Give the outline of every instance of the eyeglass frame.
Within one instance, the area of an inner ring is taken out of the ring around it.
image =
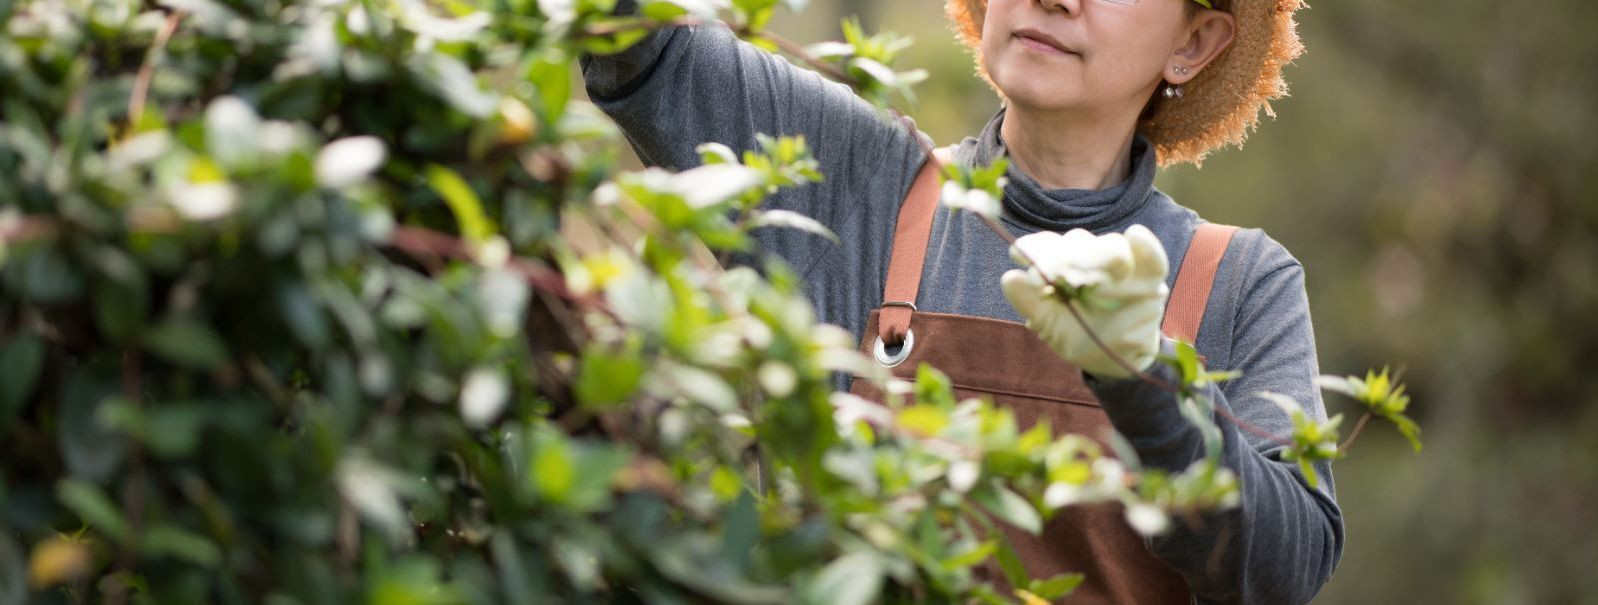
[[[1105,1],[1116,4],[1127,5],[1135,5],[1139,0],[1105,0]],[[1205,8],[1213,10],[1214,8],[1211,0],[1192,0]]]

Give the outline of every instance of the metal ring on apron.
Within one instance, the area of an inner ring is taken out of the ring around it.
[[[914,345],[914,335],[913,330],[907,330],[902,344],[896,354],[888,355],[884,341],[879,335],[876,339],[874,346],[874,354],[876,361],[887,367],[891,368],[901,364],[907,359]]]

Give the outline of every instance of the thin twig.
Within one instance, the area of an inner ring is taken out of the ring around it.
[[[127,520],[128,530],[122,542],[116,565],[120,578],[106,594],[106,604],[119,605],[127,601],[130,586],[126,581],[137,565],[146,507],[147,494],[144,446],[136,441],[129,446],[131,450],[129,472],[123,481],[122,488],[123,517]],[[121,368],[122,395],[130,406],[139,407],[142,393],[142,365],[140,352],[135,348],[123,352]]]
[[[1236,416],[1223,406],[1213,404],[1212,408],[1224,418],[1239,428],[1256,436],[1290,448],[1293,444],[1292,440],[1259,427]]]
[[[651,30],[679,26],[696,26],[706,24],[704,20],[694,17],[680,17],[666,20],[642,19],[611,22],[587,26],[581,30],[581,34],[585,36],[597,37],[642,30]]]
[[[782,51],[798,58],[834,80],[847,84],[854,88],[858,86],[858,82],[845,71],[835,64],[817,58],[810,54],[799,44],[778,35],[767,32],[761,32],[757,34],[753,34],[770,41],[777,45]]]
[[[59,230],[57,222],[50,218],[36,215],[8,216],[0,215],[0,242],[11,244],[40,239],[48,239],[54,237]]]
[[[1170,393],[1179,395],[1180,389],[1164,380],[1149,374],[1134,367],[1105,343],[1088,324],[1085,318],[1076,307],[1074,300],[1062,299],[1062,303],[1071,313],[1076,322],[1095,344],[1115,363],[1130,375]]]
[[[449,234],[411,225],[395,226],[389,242],[392,247],[413,255],[422,254],[465,261],[473,258],[469,247],[464,240]],[[555,295],[567,301],[585,304],[599,304],[594,301],[571,292],[560,274],[547,266],[530,258],[512,256],[506,263],[507,267],[521,276],[536,288]]]
[[[1356,424],[1349,437],[1341,444],[1338,447],[1339,452],[1345,452],[1355,442],[1368,422],[1374,415],[1371,411],[1367,411]]]
[[[156,62],[159,56],[163,51],[185,14],[181,11],[175,11],[168,16],[163,26],[158,32],[136,76],[128,106],[128,132],[132,132],[141,120]]]

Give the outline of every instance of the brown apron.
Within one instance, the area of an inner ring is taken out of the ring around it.
[[[1056,434],[1076,433],[1102,441],[1112,426],[1078,368],[1065,362],[1023,324],[989,318],[917,311],[914,307],[939,190],[936,161],[928,161],[902,204],[894,237],[882,308],[872,311],[862,338],[861,351],[891,366],[894,376],[911,380],[919,364],[926,362],[950,376],[957,397],[987,397],[1012,410],[1022,431],[1045,417]],[[1119,503],[1069,507],[1056,513],[1038,537],[998,522],[1032,578],[1047,578],[1065,572],[1084,572],[1086,581],[1066,599],[1072,603],[1191,603],[1187,583],[1169,566],[1148,551],[1142,538],[1126,524]],[[1173,338],[1194,343],[1216,270],[1235,228],[1203,223],[1193,237],[1168,303],[1161,331]],[[881,403],[883,394],[867,381],[856,380],[852,392]],[[977,569],[978,577],[1003,585],[1003,578],[992,561]],[[905,343],[896,356],[881,348],[882,343]]]

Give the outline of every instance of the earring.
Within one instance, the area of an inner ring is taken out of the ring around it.
[[[1181,85],[1173,84],[1168,84],[1163,91],[1163,96],[1168,99],[1177,98],[1181,98],[1183,95],[1183,90]]]
[[[1187,75],[1190,71],[1189,67],[1179,65],[1174,67],[1173,70],[1179,76],[1183,75]]]

